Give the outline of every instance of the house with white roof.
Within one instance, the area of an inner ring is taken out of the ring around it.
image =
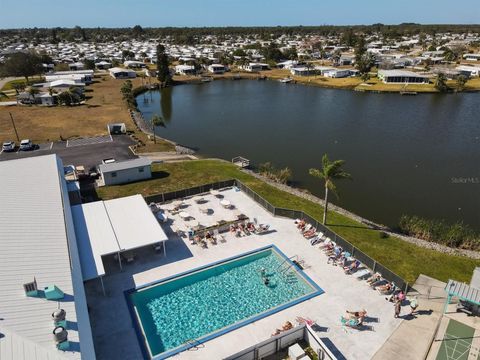
[[[111,76],[116,79],[122,79],[135,78],[136,76],[136,72],[130,69],[115,67],[109,69],[110,76]]]
[[[9,211],[4,211],[0,217],[0,307],[1,311],[0,332],[0,359],[5,360],[65,360],[96,359],[84,288],[79,254],[62,162],[55,154],[0,162],[0,202]],[[62,308],[66,318],[56,317],[54,322],[51,314]],[[66,335],[66,339],[60,337]]]

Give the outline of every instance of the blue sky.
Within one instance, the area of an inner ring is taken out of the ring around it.
[[[84,27],[129,27],[138,24],[145,27],[181,26],[247,26],[260,25],[265,26],[288,25],[319,25],[328,24],[337,25],[382,23],[389,24],[397,24],[403,22],[432,23],[461,23],[465,24],[480,23],[480,9],[479,0],[404,0],[400,1],[384,0],[201,0],[85,0],[78,1],[40,0],[26,0],[18,1],[0,0],[0,28],[39,27],[72,27],[76,25]]]

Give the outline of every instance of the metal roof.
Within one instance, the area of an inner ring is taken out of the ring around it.
[[[138,167],[150,166],[152,161],[147,158],[136,158],[138,159],[133,159],[119,162],[115,162],[107,164],[101,164],[98,166],[99,170],[103,173],[119,171]]]
[[[445,290],[448,294],[452,296],[459,297],[460,299],[480,305],[480,290],[472,287],[464,283],[453,280],[449,280],[445,288]]]
[[[130,250],[154,244],[168,240],[168,238],[149,207],[141,195],[136,195],[105,201],[100,201],[72,206],[72,210],[79,249],[84,281],[96,278],[105,275],[102,256]]]
[[[0,305],[0,327],[18,335],[0,337],[1,346],[5,348],[7,341],[14,341],[10,346],[21,348],[20,339],[27,339],[46,351],[37,353],[29,359],[54,359],[55,354],[61,354],[70,359],[80,359],[80,351],[86,350],[84,355],[94,354],[83,284],[78,276],[80,269],[75,239],[69,239],[71,218],[69,201],[63,174],[63,164],[56,155],[41,156],[0,162],[0,200],[2,207],[0,214]],[[82,332],[82,342],[67,352],[56,351],[52,337],[53,326],[50,313],[61,306],[66,312],[68,321],[77,324],[77,329],[67,329],[70,341],[78,344],[80,339],[79,332]],[[35,278],[40,290],[49,285],[55,285],[67,295],[61,302],[47,300],[43,297],[26,297],[23,287],[24,283],[32,282]],[[15,353],[0,356],[2,360],[17,359]]]
[[[378,70],[378,74],[382,76],[391,77],[414,77],[427,78],[428,76],[416,73],[411,71],[399,70]]]

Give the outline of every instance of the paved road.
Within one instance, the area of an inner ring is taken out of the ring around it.
[[[92,141],[84,140],[85,145],[79,145],[68,148],[66,142],[56,142],[44,144],[40,144],[38,149],[32,151],[22,152],[18,151],[9,153],[0,153],[0,161],[50,154],[54,153],[62,158],[64,165],[72,164],[76,166],[83,165],[87,169],[94,167],[101,163],[103,159],[109,158],[113,158],[119,161],[135,158],[137,157],[127,147],[135,143],[127,136],[125,135],[113,136],[111,142],[97,142],[98,138],[93,138]]]
[[[0,89],[2,89],[5,84],[10,81],[17,79],[23,79],[19,77],[20,78],[14,77],[7,77],[5,78],[0,78]]]

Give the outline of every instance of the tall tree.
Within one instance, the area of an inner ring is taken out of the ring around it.
[[[447,79],[444,73],[438,73],[436,78],[435,81],[435,88],[441,92],[448,92]]]
[[[154,114],[151,120],[152,129],[154,140],[155,145],[156,143],[156,135],[155,131],[156,127],[160,126],[165,127],[165,122],[163,118],[157,114]]]
[[[158,44],[157,47],[157,64],[158,78],[161,83],[163,86],[167,86],[171,85],[172,79],[169,67],[169,61],[168,56],[166,53],[165,48],[162,44]]]
[[[325,184],[325,206],[323,220],[323,224],[325,225],[327,221],[327,216],[329,200],[328,199],[329,191],[332,191],[338,197],[334,181],[342,179],[352,179],[351,175],[342,169],[343,165],[345,164],[345,160],[340,160],[330,161],[327,154],[324,154],[322,158],[322,168],[320,169],[312,168],[309,170],[309,174],[315,177],[323,180]]]
[[[459,91],[463,91],[465,87],[465,85],[468,79],[467,78],[465,75],[459,75],[456,80],[456,90]]]
[[[17,77],[22,76],[28,81],[29,77],[35,75],[39,74],[43,71],[42,60],[40,56],[33,52],[17,52],[10,55],[5,62],[2,68],[3,70],[4,76],[13,76]]]

